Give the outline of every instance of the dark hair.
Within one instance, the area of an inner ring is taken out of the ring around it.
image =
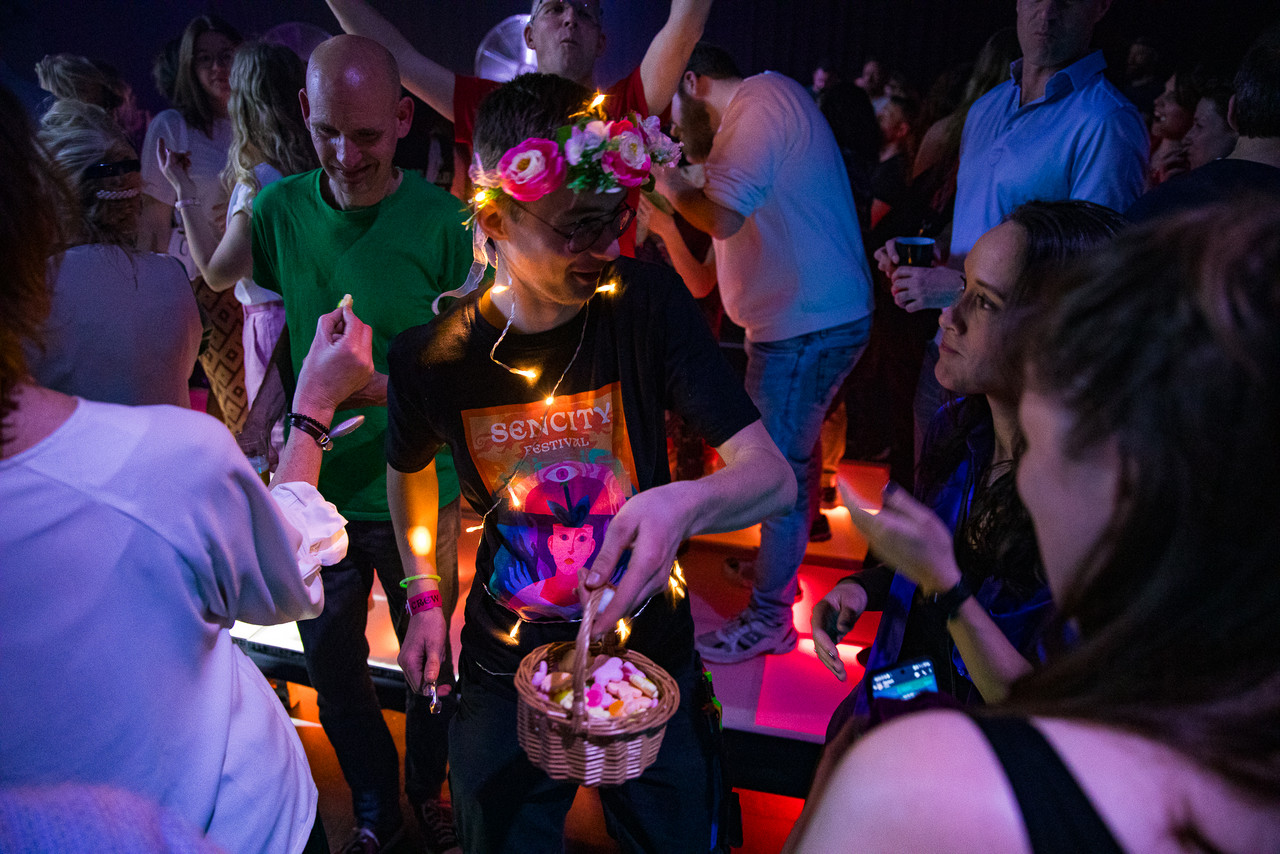
[[[1041,299],[1042,287],[1054,268],[1111,240],[1126,223],[1115,211],[1092,202],[1072,200],[1048,202],[1034,201],[1019,206],[1003,220],[1021,226],[1025,239],[1022,270],[1006,298],[1001,334],[1009,344],[1001,355],[1001,372],[1011,389],[1021,387],[1019,326],[1026,326],[1028,309]],[[1014,460],[1001,464],[985,488],[977,488],[969,513],[957,534],[957,556],[961,569],[972,581],[991,576],[1003,578],[1026,594],[1043,581],[1029,516],[1017,494],[1014,474],[1021,447],[1020,436],[1014,446]],[[985,395],[969,395],[947,408],[953,426],[946,439],[920,464],[920,483],[936,490],[967,456],[970,436],[990,424],[991,414]]]
[[[1272,32],[1262,37],[1246,54],[1241,62],[1234,81],[1236,127],[1242,137],[1280,137],[1280,33]]]
[[[963,127],[969,110],[978,98],[1009,78],[1010,64],[1022,54],[1015,27],[1006,27],[994,32],[984,44],[977,57],[959,106],[944,120],[948,121],[944,147],[946,162],[958,157]]]
[[[1107,532],[1057,599],[1059,622],[1074,621],[1081,637],[1047,667],[1014,685],[1012,700],[1020,712],[1097,721],[1161,741],[1273,803],[1280,797],[1280,633],[1274,629],[1280,606],[1277,560],[1280,549],[1280,454],[1275,438],[1280,434],[1280,209],[1259,199],[1208,206],[1127,230],[1110,246],[1091,253],[1053,283],[1046,310],[1034,323],[1035,347],[1028,350],[1028,375],[1037,390],[1060,401],[1074,418],[1065,449],[1070,455],[1113,440],[1120,454],[1121,491]]]
[[[6,165],[0,172],[0,256],[5,259],[6,270],[0,289],[0,451],[4,441],[3,421],[14,408],[13,392],[16,385],[29,375],[23,344],[39,342],[43,325],[50,311],[50,296],[46,283],[48,259],[60,240],[59,222],[52,200],[67,193],[39,153],[23,105],[8,89],[0,84],[0,161]]]
[[[179,50],[181,43],[181,38],[173,38],[168,41],[163,49],[154,57],[151,71],[154,84],[158,93],[162,95],[170,104],[174,104]]]
[[[592,97],[591,91],[577,83],[557,75],[538,73],[522,74],[487,95],[478,106],[473,135],[474,150],[484,169],[495,169],[499,161],[508,149],[531,137],[552,138],[558,128],[568,124],[572,115],[581,111]]]
[[[216,116],[208,95],[200,84],[195,66],[195,51],[198,38],[208,32],[220,33],[237,46],[242,40],[240,33],[216,15],[202,15],[193,19],[184,30],[179,47],[172,103],[189,125],[210,137]]]
[[[724,49],[708,42],[699,42],[694,48],[686,65],[686,71],[690,71],[699,76],[703,76],[718,80],[743,78],[743,76],[732,56]]]

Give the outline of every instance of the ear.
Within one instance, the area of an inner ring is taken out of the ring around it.
[[[695,96],[698,81],[698,77],[693,71],[685,71],[681,78],[681,90],[685,93],[691,96]]]
[[[396,136],[397,139],[403,139],[409,132],[412,125],[414,110],[413,100],[407,96],[401,98],[398,103],[396,109],[396,119],[397,123]]]
[[[523,31],[524,42],[526,47],[530,50],[536,51],[533,43],[532,36],[531,24],[526,24],[526,25]]]
[[[1112,0],[1102,0],[1098,5],[1097,13],[1094,19],[1095,26],[1108,12],[1112,4]]]
[[[510,224],[506,215],[497,204],[489,203],[479,210],[476,215],[476,222],[487,237],[497,241],[507,240],[510,236],[509,228]]]
[[[607,41],[604,31],[601,29],[599,34],[596,52],[596,58],[597,60],[605,54]]]
[[[1236,115],[1236,97],[1233,93],[1229,98],[1227,110],[1227,123],[1231,130],[1238,134],[1239,132]]]
[[[299,90],[298,95],[304,122],[309,128],[309,123],[310,109],[309,102],[305,88]]]

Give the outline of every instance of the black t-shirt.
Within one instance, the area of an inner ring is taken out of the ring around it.
[[[1125,214],[1132,223],[1143,222],[1160,216],[1233,198],[1241,195],[1261,193],[1280,197],[1280,168],[1253,161],[1224,158],[1209,163],[1183,174],[1174,176],[1138,199]]]
[[[595,295],[571,321],[544,333],[506,335],[495,356],[509,366],[540,372],[532,382],[495,363],[489,355],[501,332],[480,314],[477,291],[428,324],[408,329],[394,340],[389,351],[387,458],[392,467],[408,473],[426,466],[443,443],[452,447],[463,496],[479,514],[488,514],[477,556],[476,581],[466,604],[462,651],[491,673],[513,673],[524,654],[542,643],[573,638],[580,614],[576,592],[578,566],[595,560],[609,523],[624,501],[639,491],[669,483],[663,412],[677,411],[713,445],[719,445],[760,417],[720,352],[683,282],[671,270],[620,258],[617,292]],[[629,646],[661,663],[687,654],[693,630],[687,600],[659,594],[634,618]],[[549,406],[545,400],[566,365],[569,369]],[[509,636],[518,619],[525,620],[515,642]]]

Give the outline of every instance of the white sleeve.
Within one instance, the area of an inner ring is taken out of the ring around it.
[[[349,541],[345,529],[346,520],[332,503],[325,500],[314,486],[305,482],[291,482],[272,485],[269,491],[287,522],[297,531],[301,538],[296,555],[301,576],[308,588],[315,584],[318,590],[313,592],[313,600],[322,605],[323,590],[319,585],[319,567],[333,565],[346,556]],[[317,593],[321,598],[314,600]]]
[[[315,617],[324,604],[318,571],[307,583],[299,570],[298,555],[303,548],[303,535],[283,514],[224,426],[211,420],[194,430],[197,450],[189,451],[183,466],[195,476],[185,500],[190,503],[195,536],[183,536],[180,544],[195,575],[201,599],[213,616],[229,625],[239,619],[259,626]]]

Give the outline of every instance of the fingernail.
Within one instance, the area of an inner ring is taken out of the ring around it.
[[[586,578],[586,585],[590,587],[598,586],[600,583],[600,575],[596,572],[593,571],[588,574]]]

